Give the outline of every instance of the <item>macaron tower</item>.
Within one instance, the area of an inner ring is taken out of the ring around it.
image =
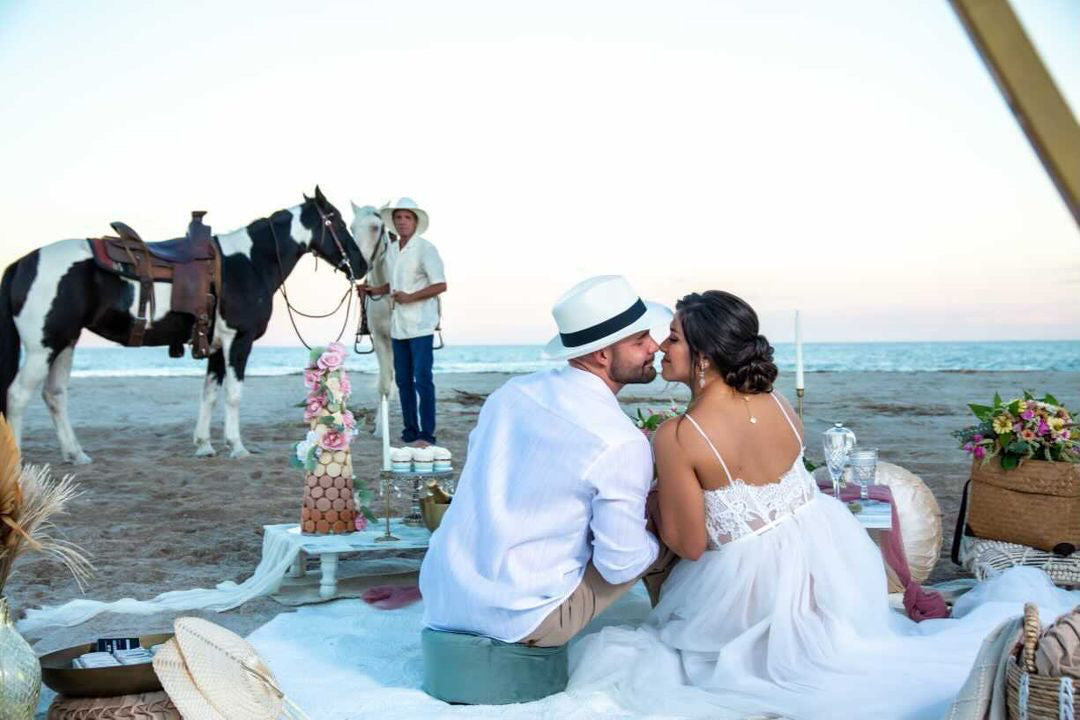
[[[333,343],[324,348],[312,349],[310,363],[304,374],[308,394],[304,404],[304,417],[310,428],[305,438],[294,446],[293,464],[305,470],[305,485],[300,517],[302,532],[310,534],[339,534],[353,532],[356,528],[357,507],[354,495],[353,472],[349,442],[356,432],[356,421],[346,405],[351,388],[344,366],[346,351],[341,343]]]

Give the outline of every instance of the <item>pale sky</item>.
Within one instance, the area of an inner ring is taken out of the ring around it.
[[[875,340],[1080,339],[1080,233],[946,0],[631,1],[242,3],[16,2],[0,2],[0,163],[0,266],[54,239],[105,234],[110,220],[123,219],[150,240],[181,234],[191,209],[206,209],[216,232],[231,230],[301,200],[317,183],[348,217],[350,202],[380,205],[395,195],[412,195],[432,216],[427,237],[440,248],[448,274],[444,329],[450,343],[540,343],[554,332],[549,306],[565,289],[591,274],[625,273],[643,296],[670,304],[685,292],[719,287],[740,294],[758,309],[765,333],[778,342],[792,340],[792,311],[801,308],[807,342]],[[1012,0],[1075,113],[1080,104],[1080,6],[1072,0]],[[344,278],[305,263],[289,279],[290,298],[306,311],[328,311],[346,287]],[[280,299],[264,344],[291,344],[293,336]],[[303,322],[310,340],[331,340],[338,325]]]

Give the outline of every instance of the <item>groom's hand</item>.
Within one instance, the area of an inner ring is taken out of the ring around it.
[[[649,492],[646,499],[645,513],[647,522],[646,528],[658,538],[661,536],[661,523],[659,501],[658,489],[654,486]]]

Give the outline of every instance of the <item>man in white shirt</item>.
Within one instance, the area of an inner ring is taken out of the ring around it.
[[[422,236],[428,226],[428,215],[410,198],[402,197],[381,209],[380,213],[385,226],[394,228],[397,239],[388,244],[386,262],[390,282],[380,287],[358,286],[361,299],[366,292],[375,295],[390,293],[393,303],[390,332],[394,363],[395,380],[398,388],[403,418],[402,442],[425,447],[436,442],[435,386],[433,380],[433,337],[440,324],[440,308],[438,296],[447,290],[442,260],[435,246]]]
[[[501,640],[540,646],[563,645],[653,566],[659,555],[659,541],[646,529],[645,502],[653,477],[653,459],[648,441],[619,406],[615,395],[625,384],[650,382],[656,375],[652,360],[658,348],[648,329],[667,325],[672,314],[665,307],[643,302],[622,276],[602,276],[576,285],[552,309],[560,333],[546,347],[547,356],[568,359],[566,367],[514,378],[490,395],[470,436],[467,459],[454,499],[433,536],[419,576],[425,604],[425,626],[441,630],[472,632]]]

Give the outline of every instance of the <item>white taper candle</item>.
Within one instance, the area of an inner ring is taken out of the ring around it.
[[[382,395],[380,409],[382,444],[382,463],[384,472],[392,470],[390,448],[390,438],[388,410],[388,400],[386,395]]]
[[[796,389],[805,389],[803,355],[803,349],[801,327],[800,314],[798,310],[795,311],[795,351],[796,373]]]

